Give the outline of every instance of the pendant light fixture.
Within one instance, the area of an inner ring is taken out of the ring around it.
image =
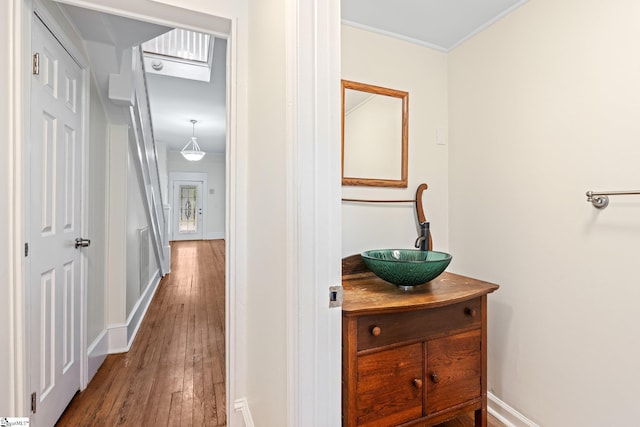
[[[192,119],[191,122],[193,127],[193,131],[191,139],[186,144],[181,151],[182,156],[189,161],[199,161],[204,157],[205,153],[200,148],[196,140],[195,133],[195,125],[198,121]]]

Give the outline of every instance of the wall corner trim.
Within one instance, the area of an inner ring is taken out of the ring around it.
[[[127,325],[123,323],[121,324],[114,324],[108,325],[107,330],[108,354],[114,354],[123,353],[128,351],[127,342]]]
[[[241,413],[244,421],[245,427],[255,427],[249,407],[248,402],[246,398],[239,398],[234,401],[234,410]]]
[[[146,314],[152,299],[158,287],[161,280],[158,269],[154,274],[150,282],[134,307],[125,324],[113,324],[108,326],[108,354],[114,354],[128,352],[134,340],[140,326]]]
[[[488,395],[488,412],[495,417],[507,427],[539,427],[537,424],[530,420],[513,408],[498,398],[493,393],[489,392]]]
[[[89,383],[97,372],[97,371],[104,361],[109,351],[108,330],[104,329],[87,349],[88,369],[87,383]]]

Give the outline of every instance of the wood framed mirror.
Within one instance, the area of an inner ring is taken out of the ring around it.
[[[408,178],[408,92],[350,81],[342,80],[342,186],[373,186],[406,188]]]

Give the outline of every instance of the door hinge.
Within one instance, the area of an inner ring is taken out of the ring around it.
[[[27,243],[25,243],[25,257],[28,257],[29,249],[29,244]]]
[[[337,307],[341,307],[342,306],[343,298],[343,287],[341,286],[331,286],[329,289],[330,293],[330,297],[329,306],[331,308]]]
[[[36,407],[37,401],[36,392],[33,392],[31,395],[31,411],[34,415],[36,412]]]
[[[33,67],[32,71],[33,75],[39,75],[39,53],[35,52],[33,56]]]

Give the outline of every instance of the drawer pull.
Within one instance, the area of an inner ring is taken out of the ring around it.
[[[381,333],[381,328],[378,326],[374,326],[371,330],[371,334],[376,337],[380,335]]]
[[[422,388],[423,383],[421,379],[416,378],[416,379],[413,380],[413,384],[415,388],[419,389]]]
[[[466,307],[464,311],[465,314],[471,317],[476,317],[477,313],[477,310],[473,308],[467,307]]]
[[[433,373],[432,375],[431,373],[431,378],[432,382],[437,384],[438,383],[440,382],[441,378],[437,373]]]

